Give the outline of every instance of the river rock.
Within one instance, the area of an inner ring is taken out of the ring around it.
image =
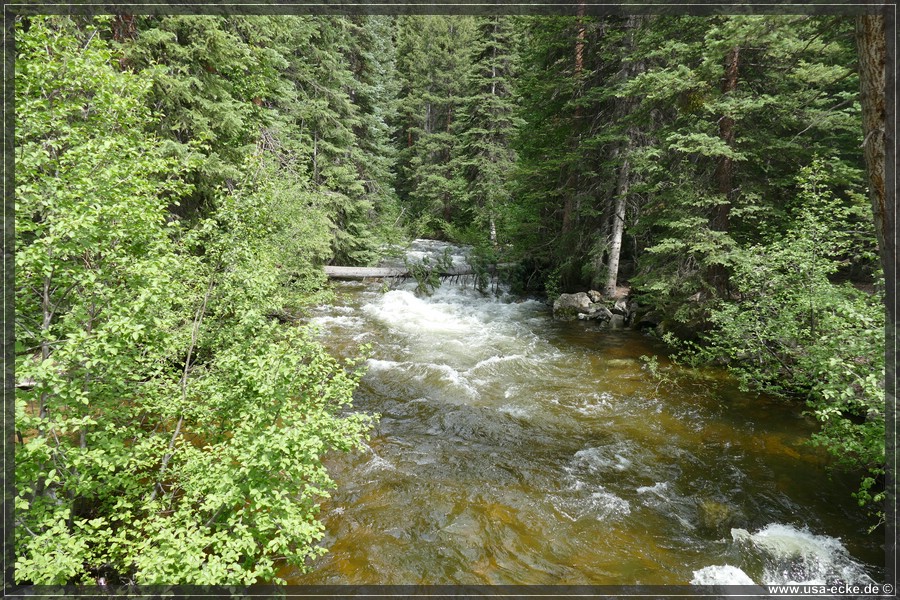
[[[587,293],[583,292],[579,292],[574,294],[561,294],[556,300],[553,305],[553,312],[554,318],[562,320],[573,320],[577,318],[579,314],[591,314],[591,300]]]
[[[621,298],[617,300],[611,310],[612,313],[620,315],[627,316],[629,312],[626,298]]]
[[[607,321],[613,317],[613,315],[607,307],[602,304],[598,303],[592,303],[590,314],[592,318],[603,321]]]
[[[593,290],[586,292],[593,303],[601,303],[604,299],[603,295],[599,291]]]
[[[639,330],[656,328],[663,320],[663,315],[660,313],[651,309],[636,307],[632,316],[632,324],[634,328]]]
[[[612,314],[609,320],[609,327],[612,329],[622,329],[625,327],[626,319],[625,315],[619,314]]]
[[[597,303],[592,303],[587,313],[580,313],[576,316],[581,320],[595,320],[603,322],[609,321],[613,315],[604,305]]]
[[[709,499],[702,499],[698,505],[698,509],[699,525],[701,529],[716,535],[722,536],[740,523],[742,515],[739,510],[729,504]]]

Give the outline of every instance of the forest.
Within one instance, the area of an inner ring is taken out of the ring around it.
[[[15,581],[28,584],[164,583],[235,584],[279,581],[279,565],[303,567],[323,552],[319,504],[334,486],[322,456],[361,448],[378,417],[351,409],[369,350],[363,343],[353,359],[333,358],[302,323],[309,309],[333,297],[322,265],[375,265],[397,245],[419,237],[471,245],[482,264],[513,263],[508,283],[522,297],[595,289],[611,297],[624,285],[680,363],[726,367],[746,389],[786,397],[820,425],[812,440],[860,480],[854,497],[879,533],[885,522],[886,331],[893,335],[893,219],[884,187],[884,18],[870,15],[584,15],[560,15],[116,15],[15,16]]]

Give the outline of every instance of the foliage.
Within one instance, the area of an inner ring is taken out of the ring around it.
[[[642,363],[642,368],[648,372],[651,377],[657,381],[656,390],[664,385],[668,388],[676,388],[680,387],[678,375],[674,373],[674,368],[677,363],[664,367],[660,365],[658,355],[646,356],[642,354],[639,358]]]
[[[336,17],[180,15],[141,18],[135,39],[122,44],[123,59],[130,67],[149,76],[154,81],[150,100],[163,114],[153,128],[178,155],[187,155],[183,145],[193,141],[198,165],[190,174],[195,190],[177,213],[194,220],[212,213],[220,186],[232,191],[241,179],[247,158],[260,149],[270,155],[294,188],[299,182],[307,192],[319,194],[318,205],[332,225],[330,233],[331,256],[343,263],[372,263],[382,238],[396,238],[396,203],[390,167],[394,159],[387,122],[393,116],[396,91],[390,23],[377,17],[353,20]]]
[[[437,288],[441,285],[441,274],[451,269],[453,265],[452,257],[450,253],[450,248],[446,248],[441,256],[436,259],[433,264],[429,256],[424,256],[420,262],[411,262],[407,259],[404,259],[404,265],[416,282],[416,293],[426,295],[430,295]]]
[[[851,19],[840,16],[583,17],[363,16],[174,16],[137,16],[133,36],[114,35],[111,18],[20,17],[16,21],[16,578],[37,583],[141,582],[246,583],[273,579],[279,557],[302,568],[318,552],[317,502],[332,484],[319,459],[327,451],[359,445],[372,419],[349,411],[359,365],[334,362],[294,320],[306,305],[326,299],[322,262],[369,263],[406,230],[473,244],[477,288],[486,291],[490,264],[519,259],[523,289],[543,288],[550,296],[600,278],[608,260],[619,176],[627,186],[623,254],[637,297],[669,318],[709,329],[695,342],[678,341],[695,360],[727,364],[749,388],[802,397],[823,429],[814,437],[846,466],[867,471],[856,498],[877,510],[884,471],[884,322],[874,229],[862,192],[858,92]],[[447,255],[435,264],[407,264],[424,294],[452,264]],[[738,68],[733,86],[726,85],[731,57]],[[652,357],[647,370],[667,376]]]
[[[311,264],[328,251],[329,224],[321,215],[318,195],[299,193],[283,180],[256,186],[257,162],[242,163],[231,191],[219,190],[208,213],[188,225],[172,218],[165,208],[190,189],[177,178],[194,166],[173,160],[159,137],[148,133],[156,117],[146,108],[150,79],[115,68],[109,45],[96,31],[106,20],[80,27],[66,17],[17,21],[16,324],[16,373],[21,383],[16,395],[16,581],[43,584],[88,583],[142,583],[244,584],[276,580],[276,559],[304,568],[307,559],[320,553],[321,524],[316,520],[318,501],[332,484],[320,460],[329,449],[348,450],[359,445],[373,418],[347,411],[360,373],[355,362],[341,364],[326,354],[306,329],[279,325],[270,317],[287,302],[292,283],[314,288]],[[311,220],[283,221],[302,211]]]
[[[481,233],[481,238],[495,245],[504,241],[497,237],[507,233],[502,218],[507,206],[511,201],[510,180],[516,156],[510,145],[516,126],[513,81],[516,74],[515,35],[514,23],[510,18],[496,16],[477,20],[478,39],[474,45],[472,61],[466,80],[468,94],[461,107],[460,124],[460,153],[459,168],[466,185],[464,196],[459,202],[464,213],[456,222],[468,225]]]
[[[735,244],[765,243],[791,221],[786,209],[797,193],[794,177],[802,165],[809,164],[815,153],[831,158],[832,185],[846,193],[859,193],[862,180],[858,150],[859,122],[858,88],[853,70],[852,20],[843,18],[733,16],[708,18],[678,17],[655,19],[639,38],[639,52],[650,57],[649,68],[626,84],[622,91],[644,95],[639,112],[644,120],[658,114],[653,143],[634,170],[644,178],[634,189],[646,198],[632,233],[643,241],[635,285],[643,291],[643,301],[672,313],[698,292],[705,298],[728,295],[727,286],[714,285],[714,274],[732,271]],[[722,89],[726,57],[737,48],[735,89]],[[734,140],[725,140],[721,128],[723,118],[730,120]],[[689,317],[701,323],[705,306]]]
[[[783,236],[735,250],[733,282],[739,299],[718,303],[709,316],[714,327],[696,348],[696,358],[725,362],[746,387],[778,394],[805,396],[811,414],[821,423],[821,430],[812,441],[827,448],[844,467],[869,471],[858,495],[861,504],[873,503],[877,511],[884,494],[868,492],[877,477],[885,473],[884,318],[882,295],[863,292],[846,283],[831,282],[851,246],[854,208],[830,193],[829,169],[818,159],[798,176],[799,195],[791,210],[793,224]]]

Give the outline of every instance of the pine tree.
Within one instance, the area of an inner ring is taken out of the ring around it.
[[[575,91],[572,69],[574,48],[573,19],[557,17],[536,17],[522,20],[521,74],[517,82],[517,89],[520,96],[518,115],[523,123],[514,141],[514,147],[519,157],[515,174],[514,194],[517,199],[517,209],[512,215],[515,242],[533,269],[547,277],[565,261],[559,258],[566,254],[561,237],[561,208],[571,190],[566,182],[579,153],[571,151],[571,140],[576,137],[572,101]]]
[[[553,272],[564,288],[590,284],[599,286],[606,282],[604,276],[609,273],[610,243],[615,237],[615,215],[623,213],[624,205],[616,206],[615,198],[627,199],[625,189],[631,178],[628,166],[633,159],[623,144],[634,144],[637,130],[630,114],[628,100],[619,98],[624,74],[634,69],[627,57],[623,58],[628,46],[625,42],[631,27],[621,18],[557,18],[529,20],[527,24],[521,92],[521,116],[525,122],[516,145],[522,157],[518,169],[517,196],[536,206],[523,214],[534,220],[533,234],[554,240],[535,258],[547,274]]]
[[[291,93],[286,81],[277,75],[285,60],[271,34],[278,21],[271,17],[228,17],[183,15],[139,18],[136,27],[136,36],[122,44],[123,61],[129,69],[141,72],[153,81],[152,104],[161,116],[154,130],[164,139],[170,140],[168,152],[185,160],[193,156],[197,165],[190,178],[195,192],[174,210],[182,216],[194,218],[210,212],[217,187],[233,189],[240,183],[242,165],[255,146],[259,129],[273,117],[266,103],[289,98]]]
[[[629,92],[645,95],[640,109],[646,121],[659,123],[654,129],[659,142],[651,150],[657,159],[640,170],[648,200],[639,234],[648,238],[648,253],[643,255],[641,281],[651,298],[677,304],[699,291],[711,297],[728,295],[724,283],[735,244],[754,239],[785,220],[795,188],[794,173],[817,153],[832,156],[838,184],[845,187],[849,203],[857,192],[860,171],[854,147],[853,122],[857,114],[848,34],[849,20],[836,18],[823,20],[801,17],[724,17],[715,19],[658,18],[642,39],[642,50],[650,61],[647,72],[633,79]]]
[[[466,183],[465,207],[468,213],[465,223],[473,225],[481,238],[487,238],[495,248],[498,243],[498,222],[507,209],[511,200],[509,180],[516,158],[510,145],[516,129],[513,81],[515,75],[515,35],[512,19],[505,17],[479,18],[478,29],[478,40],[473,48],[473,63],[467,78],[467,90],[470,95],[465,99],[460,115],[460,167]]]
[[[399,19],[398,66],[402,83],[401,91],[402,107],[399,117],[399,172],[398,191],[415,221],[414,228],[418,234],[443,235],[446,225],[455,221],[460,213],[460,200],[465,195],[465,182],[461,176],[458,161],[459,153],[458,118],[465,92],[465,75],[468,70],[475,23],[473,17],[431,16],[410,16]]]

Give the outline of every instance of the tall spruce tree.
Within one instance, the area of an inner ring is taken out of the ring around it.
[[[537,17],[522,21],[521,72],[517,87],[521,98],[517,115],[524,122],[513,144],[520,159],[517,164],[514,191],[519,208],[512,214],[515,244],[521,249],[526,261],[546,279],[565,262],[560,257],[566,255],[561,238],[561,209],[572,189],[567,183],[572,163],[578,159],[577,152],[571,152],[571,140],[576,137],[572,99],[575,92],[575,83],[572,77],[575,31],[573,18]]]
[[[461,213],[460,200],[465,194],[465,184],[459,168],[459,114],[466,92],[465,77],[469,68],[472,45],[475,33],[475,19],[467,16],[408,16],[399,19],[398,69],[401,74],[401,88],[402,108],[399,116],[398,141],[401,148],[398,159],[398,191],[411,212],[416,233],[443,236],[446,224],[455,222]]]
[[[494,248],[498,243],[498,223],[508,209],[511,198],[509,181],[516,158],[510,144],[516,128],[513,82],[516,75],[515,40],[514,24],[511,18],[497,16],[479,19],[477,30],[478,39],[473,47],[473,61],[466,82],[467,95],[460,112],[460,134],[459,163],[465,183],[467,219],[462,223],[475,227],[477,238],[487,239]]]
[[[856,203],[861,173],[854,126],[859,110],[856,100],[850,20],[838,18],[782,17],[726,17],[711,19],[682,17],[657,19],[641,38],[641,50],[650,60],[647,72],[632,79],[629,92],[644,95],[640,109],[647,122],[657,121],[655,132],[659,142],[651,150],[663,168],[650,164],[640,173],[646,182],[639,190],[649,198],[638,234],[646,237],[647,253],[642,255],[638,280],[654,303],[680,303],[698,291],[710,298],[727,296],[726,276],[735,244],[756,239],[785,222],[796,190],[794,174],[817,154],[830,157],[836,183],[844,188],[846,203]]]

